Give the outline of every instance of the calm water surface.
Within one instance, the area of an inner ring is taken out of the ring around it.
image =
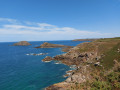
[[[8,42],[0,43],[0,90],[41,90],[46,87],[55,83],[57,83],[65,80],[66,78],[63,77],[63,76],[67,70],[69,70],[71,69],[67,66],[63,64],[55,64],[55,62],[54,61],[46,63],[41,61],[41,60],[47,56],[54,56],[59,54],[63,54],[65,52],[62,52],[60,48],[41,48],[39,49],[33,48],[40,45],[45,42],[41,41],[37,41],[35,42],[29,42],[33,45],[29,46],[9,46],[16,42]],[[77,42],[69,41],[48,41],[49,43],[60,44],[66,45],[75,46],[78,44],[84,42],[76,41]],[[48,53],[47,55],[35,56],[29,55],[25,55],[29,53]]]

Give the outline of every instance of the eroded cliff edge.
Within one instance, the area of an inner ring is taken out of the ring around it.
[[[64,82],[58,83],[50,86],[45,89],[48,90],[72,90],[76,89],[81,90],[87,90],[94,89],[92,90],[99,89],[105,89],[109,90],[112,89],[112,90],[120,88],[120,62],[119,64],[120,58],[120,38],[109,38],[105,39],[99,39],[92,42],[88,42],[80,44],[73,48],[72,48],[66,53],[62,55],[58,55],[54,57],[47,57],[42,61],[53,60],[58,60],[67,65],[76,65],[76,70],[74,70]],[[111,82],[111,78],[114,78],[113,82],[112,80]],[[111,76],[109,75],[113,74],[113,76]],[[109,79],[108,77],[109,76]]]

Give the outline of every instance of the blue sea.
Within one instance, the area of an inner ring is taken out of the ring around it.
[[[62,64],[55,64],[55,61],[49,62],[42,62],[42,58],[43,59],[47,56],[53,56],[65,53],[61,51],[61,48],[37,48],[39,49],[33,48],[40,45],[45,42],[43,41],[36,41],[32,42],[29,42],[33,45],[27,46],[11,46],[16,42],[1,42],[0,45],[0,90],[42,90],[46,87],[55,83],[61,82],[67,79],[62,76],[65,75],[66,71],[70,70],[70,67],[66,65]],[[50,43],[56,44],[60,44],[72,46],[76,46],[78,44],[84,42],[78,41],[47,41]],[[25,55],[28,54],[31,53],[49,53],[45,55],[36,56],[30,55]]]

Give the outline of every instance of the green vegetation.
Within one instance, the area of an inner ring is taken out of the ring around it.
[[[92,87],[91,90],[112,90],[111,87],[111,86],[108,82],[102,81],[96,81],[92,83],[91,86]]]
[[[115,40],[120,40],[120,37],[117,37],[113,38],[104,38],[96,40],[98,42],[107,42]]]
[[[74,56],[78,59],[77,60],[75,59],[71,60],[72,62],[76,60],[78,64],[74,63],[79,66],[81,67],[79,68],[75,71],[72,78],[70,79],[75,79],[71,82],[67,83],[67,86],[66,86],[68,90],[120,90],[120,37],[115,37],[117,38],[111,38],[99,39],[92,42],[88,42],[77,45],[73,50],[72,52],[72,49],[68,56],[76,54],[78,54],[78,56],[81,54],[81,57]],[[79,82],[81,79],[85,81],[82,82]],[[74,76],[75,72],[76,74],[76,76]],[[80,83],[75,83],[78,82]],[[80,77],[79,75],[80,73]],[[81,63],[78,63],[79,62]]]
[[[103,66],[107,69],[108,69],[112,68],[114,64],[113,60],[117,60],[120,61],[120,52],[116,51],[118,50],[119,47],[120,49],[120,43],[119,43],[116,45],[110,50],[106,53],[105,52],[105,57],[103,57],[101,61]]]
[[[119,61],[120,61],[120,52],[118,52],[118,49],[120,49],[120,37],[115,37],[117,38],[111,38],[99,39],[95,41],[87,43],[85,43],[78,45],[79,49],[78,48],[78,52],[82,53],[87,52],[97,52],[98,57],[100,55],[102,55],[105,56],[101,58],[100,61],[104,67],[104,68],[109,69],[111,69],[112,68],[114,63],[113,62],[114,58],[115,59]]]
[[[88,81],[84,83],[78,84],[80,83],[75,83],[75,85],[71,86],[71,89],[69,90],[120,90],[120,66],[118,66],[117,69],[114,70],[106,75],[105,74],[104,70],[100,70],[102,71],[96,73],[94,72],[91,73],[94,78],[95,79],[93,79],[90,81]]]
[[[91,90],[120,90],[120,69],[119,71],[120,67],[118,67],[117,70],[115,70],[107,75],[100,77],[98,78],[100,79],[97,79],[93,82],[91,84]],[[102,79],[101,80],[101,78],[102,78]]]
[[[86,43],[85,43],[78,45],[79,47],[78,52],[84,53],[85,52],[93,52],[91,51],[97,52],[98,55],[103,55],[99,60],[99,61],[102,66],[97,66],[97,67],[91,64],[90,66],[93,71],[89,74],[92,76],[91,80],[88,81],[84,83],[78,83],[72,86],[71,90],[120,90],[120,37],[115,37],[117,38],[111,38],[99,39],[92,42]],[[93,59],[92,61],[94,61]]]
[[[83,53],[83,52],[94,51],[95,49],[95,44],[91,42],[87,42],[89,43],[84,43],[79,45],[79,47],[78,52]]]

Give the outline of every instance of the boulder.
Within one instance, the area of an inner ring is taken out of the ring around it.
[[[42,61],[46,62],[49,61],[53,60],[53,58],[49,56],[46,56]]]
[[[75,73],[65,80],[67,83],[76,83],[74,82],[81,83],[86,82],[86,81],[91,79],[90,70],[89,71],[90,67],[91,66],[83,66],[80,68],[80,72]]]
[[[100,62],[97,62],[93,65],[96,66],[100,66]]]

